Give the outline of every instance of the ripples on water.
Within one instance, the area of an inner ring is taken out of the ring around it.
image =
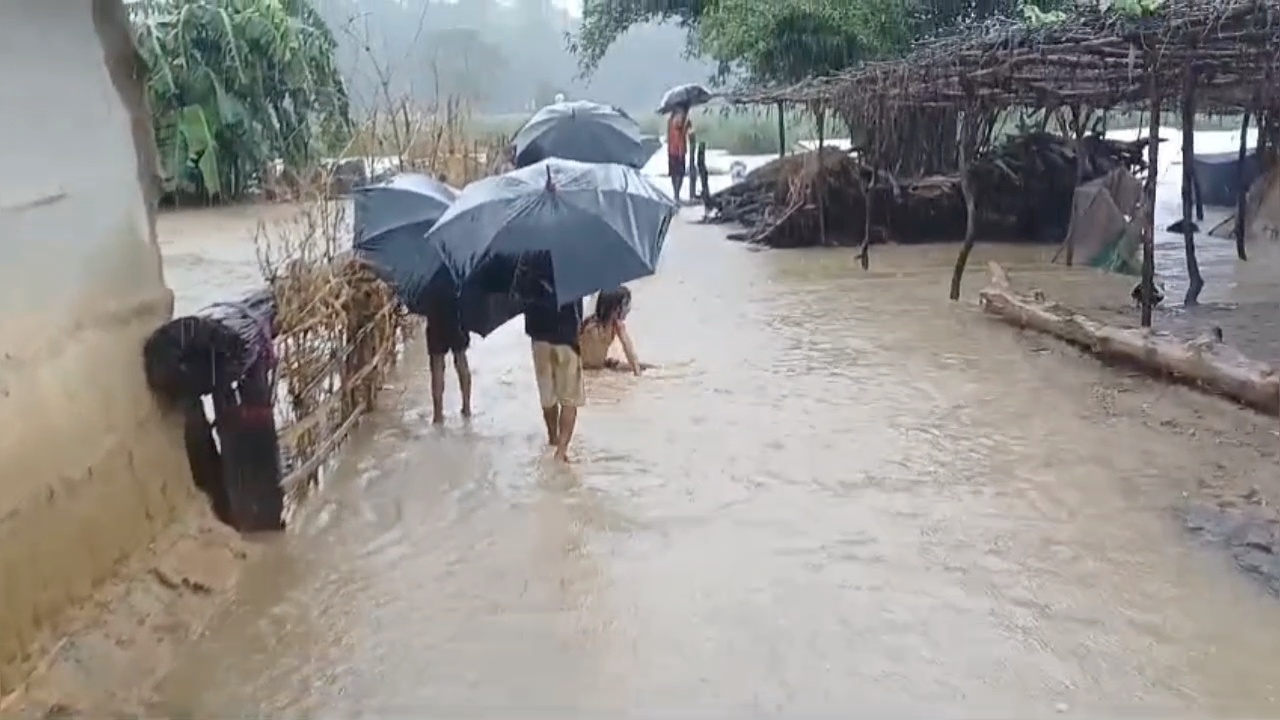
[[[277,550],[249,570],[241,596],[167,679],[162,706],[207,717],[259,713],[275,717],[358,717],[437,710],[801,713],[840,710],[1044,715],[1054,711],[1262,713],[1274,710],[1273,634],[1280,612],[1222,564],[1183,541],[1167,510],[1211,466],[1244,460],[1198,440],[1158,433],[1136,418],[1100,413],[1090,390],[1114,382],[1115,374],[1066,351],[1029,352],[1018,334],[944,298],[952,251],[879,249],[868,278],[845,252],[751,253],[711,229],[678,225],[660,275],[635,284],[634,333],[642,356],[662,366],[640,379],[610,374],[591,377],[573,468],[548,461],[525,342],[517,323],[475,347],[477,416],[470,425],[428,426],[424,364],[411,358],[400,390],[359,431],[336,472]],[[1143,384],[1137,389],[1161,403],[1161,389]]]

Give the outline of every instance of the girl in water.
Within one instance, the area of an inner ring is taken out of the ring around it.
[[[625,320],[631,305],[631,292],[624,286],[608,291],[602,291],[597,297],[593,314],[583,324],[580,336],[580,353],[584,369],[595,370],[602,369],[627,370],[637,375],[651,366],[641,363],[638,359],[631,339],[626,329]],[[609,357],[609,352],[615,340],[620,340],[626,363]]]

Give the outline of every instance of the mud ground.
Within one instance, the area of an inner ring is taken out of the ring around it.
[[[242,570],[261,547],[217,522],[207,510],[200,508],[123,567],[115,580],[96,593],[94,599],[72,613],[58,629],[43,640],[35,653],[43,658],[24,687],[0,700],[0,717],[103,717],[137,713],[143,705],[146,692],[166,672],[177,649],[196,636],[231,595]]]

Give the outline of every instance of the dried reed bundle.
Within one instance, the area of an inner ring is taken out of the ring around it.
[[[311,184],[296,191],[294,216],[282,224],[260,226],[256,237],[262,271],[275,297],[277,309],[277,395],[281,448],[286,464],[285,490],[294,506],[318,480],[320,471],[364,412],[371,408],[417,323],[403,312],[392,290],[351,254],[351,206],[348,199],[332,197],[332,169],[301,174]],[[345,155],[392,163],[391,171],[427,172],[458,186],[501,170],[506,161],[505,138],[471,138],[466,131],[471,117],[464,103],[452,101],[432,111],[418,112],[405,102],[373,115],[357,134]]]

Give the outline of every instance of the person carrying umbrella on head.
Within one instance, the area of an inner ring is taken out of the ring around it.
[[[531,342],[536,385],[549,445],[555,449],[555,459],[568,462],[568,447],[575,431],[578,411],[585,402],[580,336],[584,312],[582,298],[558,305],[552,294],[529,302],[525,309],[525,331]]]
[[[426,332],[426,345],[428,350],[433,424],[442,424],[444,420],[443,402],[447,357],[452,356],[461,398],[461,415],[465,418],[471,418],[472,377],[467,354],[470,343],[469,333],[462,325],[460,307],[456,297],[442,293],[433,293],[425,301]]]
[[[456,198],[458,192],[442,181],[425,175],[406,172],[381,183],[361,188],[355,193],[354,248],[356,256],[367,264],[393,288],[407,310],[426,317],[426,341],[430,367],[433,422],[440,425],[444,420],[443,403],[446,358],[453,357],[461,395],[461,415],[471,416],[471,374],[468,361],[469,333],[463,326],[455,286],[437,251],[425,238],[425,234],[442,216]]]
[[[635,168],[613,163],[593,163],[552,157],[529,166],[470,184],[426,235],[430,247],[437,249],[458,287],[464,327],[484,337],[518,314],[525,314],[525,330],[530,340],[539,403],[546,430],[557,459],[567,461],[580,407],[584,404],[582,340],[583,298],[654,273],[677,208],[670,198]],[[610,313],[612,330],[625,313]]]
[[[692,123],[689,117],[689,105],[684,102],[674,107],[668,116],[667,131],[668,171],[672,185],[673,196],[678,203],[679,201],[688,164],[687,157],[690,137],[692,133]]]

